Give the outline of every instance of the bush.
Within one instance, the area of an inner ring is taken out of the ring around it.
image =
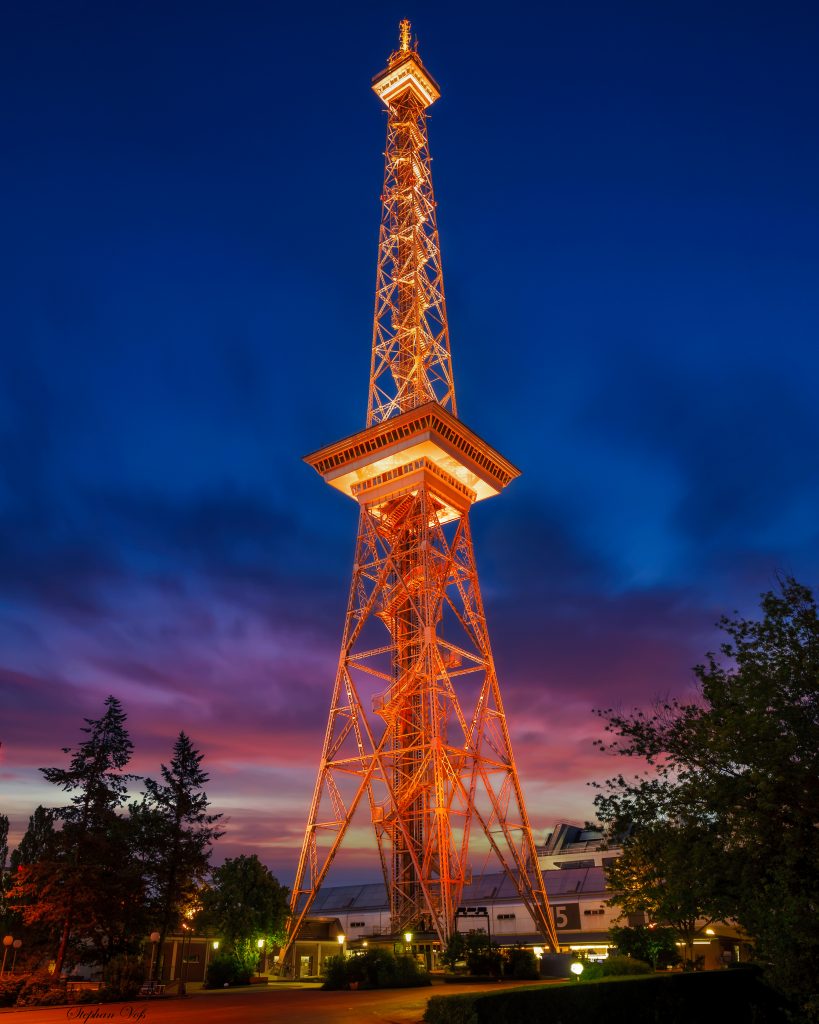
[[[581,980],[585,981],[606,977],[649,975],[654,973],[654,969],[650,964],[636,958],[621,956],[611,956],[601,961],[594,961],[585,963]]]
[[[67,1000],[65,988],[61,985],[56,983],[54,977],[49,973],[42,971],[30,975],[25,980],[24,984],[18,993],[16,1006],[48,1006],[65,1004]]]
[[[13,976],[0,979],[0,1007],[10,1007],[14,1005],[21,990],[27,981],[26,976]]]
[[[323,973],[324,981],[323,988],[329,990],[337,990],[349,988],[349,977],[346,958],[341,955],[335,955],[330,957],[326,960]]]
[[[521,980],[539,980],[539,962],[532,950],[521,947],[512,947],[504,951],[503,968],[503,977]]]
[[[464,935],[458,932],[453,932],[449,937],[440,958],[440,962],[444,965],[445,969],[454,971],[457,965],[465,961],[467,944]]]
[[[469,974],[489,976],[497,978],[501,975],[502,956],[497,946],[491,944],[488,938],[481,934],[467,934],[466,939],[466,963]]]
[[[418,987],[427,986],[432,983],[428,973],[420,969],[415,959],[411,956],[400,956],[395,959],[395,969],[392,981],[383,987]]]
[[[137,996],[145,979],[146,966],[143,958],[137,955],[129,954],[119,954],[111,959],[105,968],[103,977],[104,985],[100,994],[102,999],[110,1001],[129,1000]]]
[[[600,1020],[610,1024],[712,1024],[727,1020],[752,1021],[756,1024],[780,1024],[789,1018],[780,1000],[750,972],[717,971],[692,974],[657,975],[577,983],[572,982],[491,993],[455,996],[433,996],[428,1002],[423,1020],[429,1024],[529,1024],[533,1020],[568,1021]]]
[[[681,961],[676,943],[678,934],[673,929],[666,927],[645,927],[613,926],[609,931],[609,936],[617,948],[618,955],[629,956],[652,964],[655,968],[673,965]]]
[[[330,990],[349,989],[352,984],[357,988],[394,988],[426,986],[432,984],[429,975],[420,969],[412,956],[402,956],[396,957],[386,949],[375,947],[362,954],[348,957],[334,956],[328,959],[324,972],[324,989]]]
[[[226,985],[230,986],[239,985],[249,985],[252,972],[243,961],[241,957],[236,956],[233,952],[222,952],[213,958],[208,965],[205,983],[205,988],[222,988]]]

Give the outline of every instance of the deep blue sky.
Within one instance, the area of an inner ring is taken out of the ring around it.
[[[57,800],[37,779],[113,691],[129,711],[139,770],[155,774],[180,727],[207,753],[214,803],[232,817],[223,852],[256,851],[289,879],[318,756],[346,597],[357,513],[299,461],[301,455],[364,426],[385,118],[368,84],[396,44],[398,19],[411,17],[425,63],[443,87],[429,123],[459,407],[463,419],[523,470],[504,497],[476,509],[472,520],[496,655],[535,829],[593,814],[585,781],[613,770],[590,746],[600,727],[590,708],[686,691],[692,665],[719,642],[712,625],[722,611],[750,610],[783,569],[811,585],[819,583],[819,421],[817,417],[819,230],[819,9],[814,4],[706,3],[464,4],[32,3],[5,6],[0,31],[2,249],[0,253],[0,671],[0,802],[18,833],[37,801]]]

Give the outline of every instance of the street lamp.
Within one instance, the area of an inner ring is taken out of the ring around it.
[[[257,965],[257,973],[260,978],[262,971],[261,969],[262,965],[263,950],[265,943],[265,939],[261,938],[257,940],[257,948],[259,951],[259,957]]]
[[[186,973],[185,946],[187,938],[189,947],[189,934],[191,931],[191,926],[183,922],[181,926],[183,933],[182,940],[180,973],[179,996],[186,996],[186,988],[185,977]]]
[[[584,965],[580,962],[573,962],[570,966],[570,970],[575,977],[577,981],[579,981],[584,969]]]
[[[157,950],[160,937],[160,933],[157,931],[153,931],[150,935],[150,940],[152,944],[152,954],[149,977],[149,980],[152,984],[155,980],[155,971]]]
[[[413,933],[407,930],[404,934],[405,943],[407,947],[405,951],[407,956],[411,954],[411,945],[413,937]]]
[[[343,948],[346,936],[342,932],[336,936],[339,947],[339,955],[343,955]]]
[[[14,940],[13,935],[8,935],[4,936],[3,941],[4,952],[2,964],[2,968],[0,968],[0,977],[3,977],[5,973],[5,966],[9,948],[13,945]]]
[[[23,943],[21,939],[14,939],[13,946],[14,952],[11,973],[14,974],[15,970],[16,960],[17,954]]]

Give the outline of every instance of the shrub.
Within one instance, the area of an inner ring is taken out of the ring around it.
[[[104,982],[101,995],[102,999],[112,1001],[133,999],[138,993],[145,979],[145,962],[141,956],[130,954],[119,954],[111,959],[105,968],[103,978]]]
[[[499,977],[501,973],[502,958],[498,947],[491,944],[488,938],[481,934],[468,934],[466,938],[466,957],[467,969],[470,974]]]
[[[361,988],[392,988],[425,986],[431,984],[429,975],[420,969],[412,956],[402,956],[396,957],[386,949],[375,947],[362,954],[348,957],[334,956],[328,959],[325,967],[323,988],[328,990],[349,989],[351,984]]]
[[[56,983],[52,975],[43,971],[29,975],[17,996],[16,1006],[39,1006],[60,1005],[67,1002],[65,987]]]
[[[616,956],[610,956],[604,960],[585,963],[581,980],[585,981],[606,977],[631,976],[653,974],[654,970],[650,964],[632,957]]]
[[[678,963],[681,959],[676,944],[677,934],[673,929],[666,927],[645,927],[613,926],[609,931],[609,936],[617,947],[618,955],[629,956],[652,964],[655,968],[664,967]]]
[[[520,947],[512,947],[504,951],[503,968],[504,977],[522,980],[539,980],[539,967],[537,958],[531,950]]]
[[[222,988],[226,985],[249,985],[252,971],[248,969],[242,958],[237,956],[232,952],[222,952],[213,958],[208,965],[205,986],[209,988]]]
[[[346,958],[341,955],[335,955],[330,957],[326,960],[323,972],[324,979],[323,989],[330,990],[335,990],[344,989],[349,987],[349,978]]]
[[[355,955],[345,960],[346,979],[348,984],[357,982],[361,988],[389,988],[395,977],[396,971],[396,961],[394,956],[386,949],[375,947],[360,955]]]
[[[23,974],[19,976],[13,976],[0,979],[0,1007],[10,1007],[14,1005],[21,990],[25,984],[27,979]]]
[[[440,960],[446,969],[454,971],[457,964],[461,963],[465,960],[467,944],[464,935],[458,932],[453,932],[449,937],[440,958]]]
[[[704,973],[615,978],[587,983],[570,982],[507,991],[450,997],[434,996],[429,1000],[423,1019],[428,1024],[526,1024],[538,1020],[558,1022],[602,1020],[609,1024],[713,1024],[726,1020],[752,1021],[756,1024],[779,1024],[790,1019],[777,997],[750,972],[717,971]]]
[[[410,956],[400,956],[395,959],[395,968],[393,980],[387,987],[419,987],[431,985],[431,980],[428,973],[420,969],[415,959]]]

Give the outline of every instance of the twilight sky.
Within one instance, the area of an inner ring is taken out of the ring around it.
[[[720,641],[713,625],[722,611],[751,611],[780,570],[819,584],[819,291],[819,8],[813,3],[654,2],[492,5],[421,2],[341,5],[167,0],[137,4],[30,0],[4,7],[0,61],[3,235],[0,262],[0,800],[18,838],[35,804],[60,802],[37,772],[79,741],[83,716],[98,716],[108,692],[122,698],[136,749],[134,771],[156,775],[180,728],[205,752],[213,804],[230,818],[216,857],[255,852],[286,882],[291,882],[323,736],[353,554],[357,509],[300,462],[300,456],[364,427],[385,118],[368,84],[396,44],[398,19],[410,16],[424,62],[444,89],[429,121],[459,408],[463,420],[522,469],[522,478],[472,514],[478,564],[513,741],[537,838],[558,819],[582,821],[594,814],[586,782],[617,767],[591,747],[601,728],[592,707],[640,704],[691,688],[691,666]],[[340,869],[349,878],[374,878],[377,864],[353,847]]]

